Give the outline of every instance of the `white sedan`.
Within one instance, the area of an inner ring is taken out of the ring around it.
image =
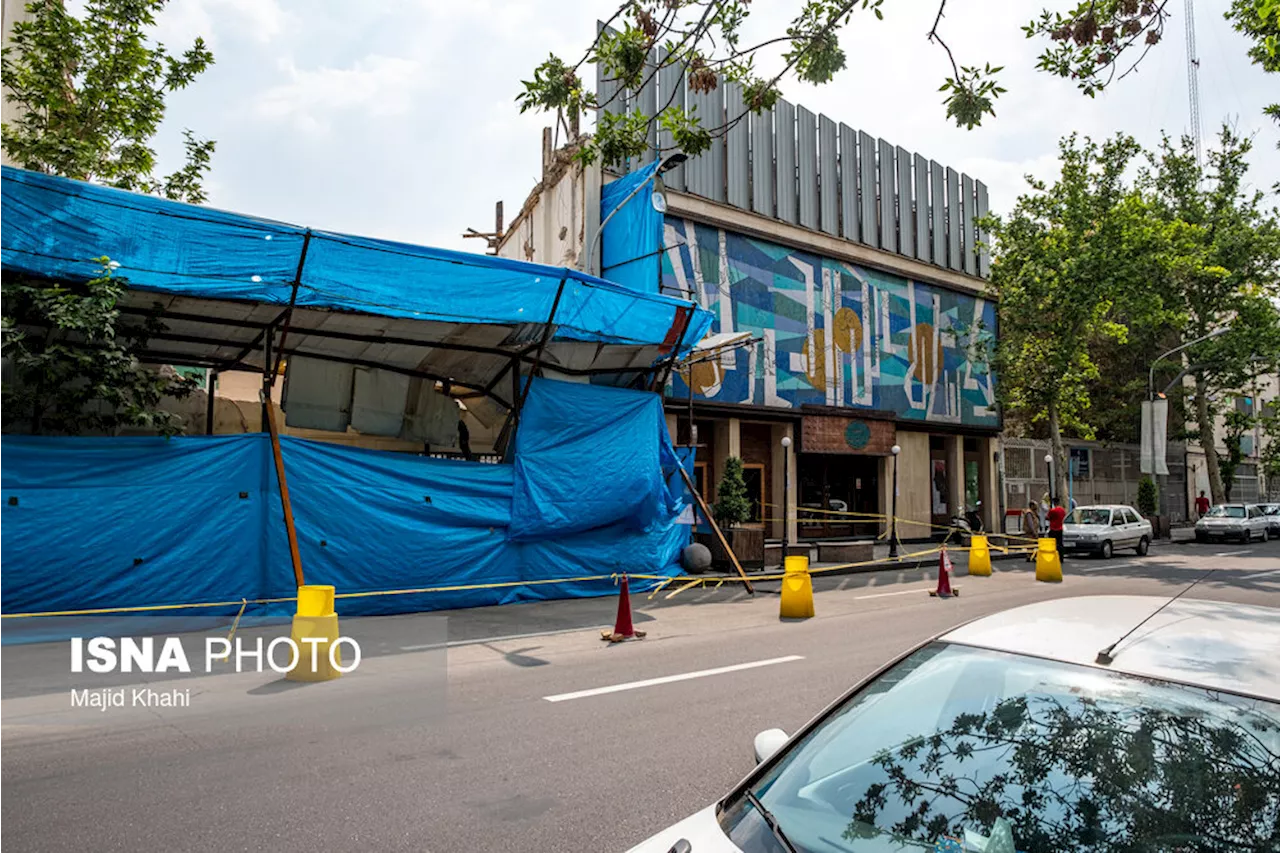
[[[1153,536],[1152,524],[1131,507],[1120,505],[1078,506],[1066,519],[1063,530],[1063,548],[1068,551],[1084,551],[1097,554],[1105,559],[1110,558],[1115,549],[1132,548],[1141,556],[1146,554]]]
[[[1280,609],[1231,603],[1132,596],[1058,598],[972,621],[918,647],[860,684],[791,737],[776,729],[756,737],[757,767],[723,799],[641,843],[632,853],[956,853],[963,851],[1280,850]]]
[[[1247,542],[1257,539],[1265,542],[1269,539],[1268,518],[1256,504],[1216,504],[1196,523],[1195,534],[1197,542],[1207,542],[1217,539],[1221,540],[1234,539]]]

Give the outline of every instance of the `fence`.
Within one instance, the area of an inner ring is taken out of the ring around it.
[[[652,52],[639,91],[624,90],[597,65],[597,96],[603,112],[641,112],[651,117],[668,104],[690,110],[706,129],[733,124],[713,139],[709,149],[663,176],[669,188],[960,272],[985,277],[990,273],[986,236],[975,223],[988,212],[988,189],[983,183],[942,164],[781,99],[771,109],[752,114],[744,102],[742,85],[722,78],[711,92],[690,91],[679,64],[659,68],[667,55],[660,48]],[[669,152],[674,146],[670,132],[649,125],[649,150],[619,170],[625,172],[654,160],[657,151]]]
[[[1094,442],[1067,442],[1073,463],[1069,478],[1071,497],[1078,504],[1116,504],[1137,505],[1138,482],[1142,478],[1138,445],[1104,445]],[[1044,458],[1050,447],[1049,442],[1023,439],[1005,439],[1003,448],[1005,504],[1008,508],[1026,507],[1032,499],[1039,501],[1049,491],[1049,476]],[[1168,458],[1169,475],[1160,477],[1160,511],[1176,523],[1188,520],[1187,491],[1187,474],[1184,445],[1170,442]]]

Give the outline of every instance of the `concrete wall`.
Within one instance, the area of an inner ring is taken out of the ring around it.
[[[2,7],[2,18],[0,22],[2,26],[2,42],[4,46],[9,46],[12,27],[16,22],[29,20],[31,16],[26,11],[26,0],[3,0]],[[21,112],[17,106],[10,104],[8,97],[9,89],[3,86],[0,90],[0,116],[5,124],[10,124],[20,116]],[[6,154],[0,158],[4,165],[16,165]]]
[[[896,517],[916,523],[899,525],[899,537],[905,539],[929,536],[930,530],[926,525],[930,523],[932,501],[929,438],[929,433],[898,430],[897,441],[901,451],[897,458],[899,466]],[[883,471],[891,485],[893,469],[891,457]],[[893,503],[886,503],[887,508]]]

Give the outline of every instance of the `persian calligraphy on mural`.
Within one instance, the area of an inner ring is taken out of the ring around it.
[[[760,340],[751,347],[727,353],[718,361],[698,365],[691,376],[696,399],[794,409],[806,404],[867,408],[895,412],[900,418],[983,427],[1000,426],[995,404],[995,377],[990,364],[996,337],[995,303],[981,297],[949,290],[670,216],[666,218],[662,280],[664,293],[688,296],[716,314],[715,332],[749,331]],[[683,378],[675,378],[671,393],[682,398],[689,392]]]

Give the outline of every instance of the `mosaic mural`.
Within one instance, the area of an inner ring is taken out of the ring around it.
[[[713,332],[751,332],[757,343],[693,367],[692,380],[696,399],[797,409],[804,404],[856,407],[895,412],[902,419],[998,428],[994,376],[989,364],[995,340],[995,304],[986,300],[669,216],[665,223],[662,292],[692,298],[717,315]],[[683,377],[675,377],[668,393],[680,398],[689,391]]]

